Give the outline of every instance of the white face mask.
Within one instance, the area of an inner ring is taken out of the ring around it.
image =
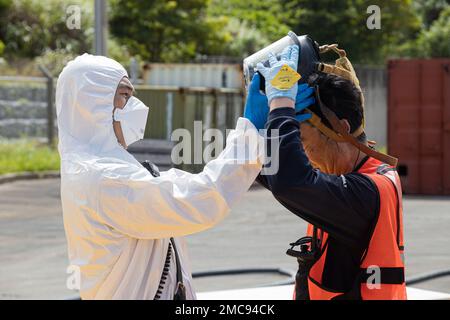
[[[120,122],[122,131],[126,145],[128,146],[137,141],[143,139],[148,116],[149,108],[145,104],[135,97],[130,97],[123,109],[116,108],[113,115],[113,119]]]

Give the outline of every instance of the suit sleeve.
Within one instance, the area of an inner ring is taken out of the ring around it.
[[[122,166],[117,165],[108,172],[102,172],[96,211],[100,221],[122,233],[135,238],[151,239],[182,236],[195,233],[209,228],[221,221],[227,214],[232,206],[236,204],[249,188],[259,173],[264,161],[264,139],[247,119],[240,118],[235,129],[228,134],[226,147],[217,158],[206,164],[202,172],[195,174],[176,169],[172,169],[161,173],[160,177],[154,177],[144,168],[133,168],[126,164]]]

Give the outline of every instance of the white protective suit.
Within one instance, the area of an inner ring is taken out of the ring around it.
[[[182,236],[202,231],[213,226],[224,218],[229,210],[249,188],[261,169],[263,160],[263,140],[254,127],[247,119],[240,118],[235,129],[228,135],[226,147],[216,159],[209,162],[200,174],[192,174],[175,169],[160,173],[161,177],[153,177],[133,156],[120,146],[114,133],[112,123],[113,100],[119,81],[128,74],[119,63],[104,57],[85,54],[69,62],[60,75],[57,83],[56,101],[59,135],[59,150],[61,157],[61,196],[70,263],[81,271],[80,294],[82,299],[154,299],[160,280],[168,248],[170,237],[174,237],[181,261],[183,277],[189,299],[195,299],[187,253]],[[175,262],[172,258],[169,276],[160,299],[172,299],[176,283]],[[258,141],[257,148],[244,137]],[[247,152],[236,152],[244,144]]]

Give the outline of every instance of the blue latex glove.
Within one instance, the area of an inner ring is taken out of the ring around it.
[[[270,67],[266,67],[261,63],[257,63],[257,69],[264,77],[266,81],[265,88],[266,93],[268,100],[269,106],[271,101],[275,98],[279,98],[283,97],[288,98],[294,101],[296,97],[297,93],[298,86],[294,85],[288,89],[284,90],[278,89],[272,86],[271,82],[275,77],[283,65],[288,65],[291,69],[297,70],[297,67],[299,55],[299,49],[298,45],[292,45],[285,48],[282,52],[280,56],[280,60],[273,54],[269,52],[269,63]]]
[[[257,72],[251,82],[244,111],[244,117],[250,120],[254,124],[257,129],[263,129],[267,120],[269,112],[268,100],[266,96],[260,92],[260,85],[261,77]],[[296,113],[300,113],[301,111],[315,103],[315,99],[313,96],[314,90],[306,84],[299,84],[298,87],[295,103],[295,109]],[[296,118],[300,123],[311,118],[311,114],[297,114]]]
[[[306,121],[312,117],[312,115],[308,113],[306,114],[298,114],[306,108],[307,108],[315,103],[315,99],[313,96],[314,91],[313,88],[309,87],[308,84],[304,83],[305,84],[299,84],[298,87],[298,91],[296,96],[295,105],[296,119],[300,122]]]
[[[250,84],[246,102],[244,112],[244,117],[251,121],[255,125],[256,129],[263,129],[268,117],[269,111],[268,101],[266,95],[262,94],[260,90],[260,83],[261,77],[257,72],[253,77],[253,78]]]

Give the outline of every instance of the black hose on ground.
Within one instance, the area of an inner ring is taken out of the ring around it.
[[[406,284],[407,286],[432,280],[443,277],[448,276],[450,276],[450,269],[446,269],[446,270],[435,271],[416,276],[406,280]]]
[[[255,273],[275,273],[286,276],[290,277],[290,280],[281,281],[266,285],[260,287],[265,287],[285,285],[290,285],[295,283],[295,272],[288,270],[280,268],[250,268],[248,269],[230,269],[218,270],[199,272],[193,272],[192,275],[193,278],[197,278],[215,276],[233,275]],[[450,268],[445,270],[435,271],[428,273],[416,276],[405,281],[407,286],[424,282],[447,276],[450,276]],[[66,299],[67,300],[81,300],[79,296]]]
[[[221,269],[209,271],[197,272],[193,272],[192,275],[193,278],[197,278],[213,276],[234,275],[240,274],[257,273],[275,273],[286,276],[290,277],[295,276],[295,272],[288,270],[280,268],[243,268],[241,269]]]
[[[247,269],[234,269],[218,270],[199,272],[195,272],[192,274],[193,278],[208,277],[213,276],[236,275],[242,274],[261,273],[275,273],[281,275],[287,276],[291,279],[287,280],[281,281],[266,285],[260,286],[263,287],[285,285],[295,284],[295,272],[288,270],[280,268],[249,268]],[[450,269],[446,269],[431,272],[416,276],[406,280],[406,285],[408,286],[428,281],[447,276],[450,276]]]
[[[209,271],[197,272],[193,272],[192,275],[193,278],[209,277],[214,276],[237,275],[244,274],[254,274],[271,273],[289,277],[289,280],[286,280],[264,285],[260,286],[264,287],[284,285],[295,284],[295,277],[296,273],[293,271],[281,268],[247,268],[245,269],[222,269]]]

